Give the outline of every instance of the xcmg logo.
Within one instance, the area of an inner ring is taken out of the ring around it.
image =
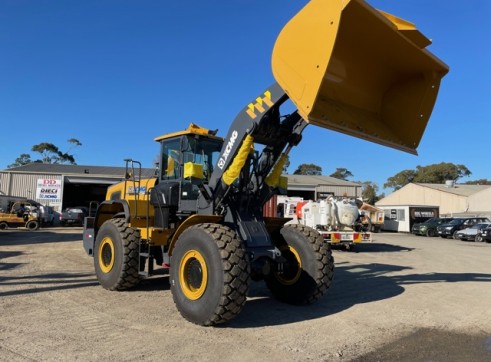
[[[223,153],[219,159],[217,165],[222,170],[225,165],[225,163],[228,158],[236,140],[238,136],[238,131],[234,130],[229,140]]]
[[[138,187],[130,186],[129,185],[128,192],[130,194],[145,194],[147,189],[145,186]]]

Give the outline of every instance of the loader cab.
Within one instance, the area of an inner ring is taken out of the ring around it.
[[[161,140],[160,181],[173,180],[180,180],[193,182],[195,183],[200,182],[207,183],[213,171],[213,166],[217,161],[222,145],[222,140],[212,139],[198,135],[185,135],[168,139]]]
[[[170,208],[180,214],[191,214],[197,212],[197,201],[199,194],[199,185],[207,184],[213,171],[213,168],[217,161],[223,144],[223,139],[215,136],[214,132],[191,124],[187,130],[156,138],[161,147],[161,153],[159,176],[159,180],[151,197],[151,201],[155,209]]]

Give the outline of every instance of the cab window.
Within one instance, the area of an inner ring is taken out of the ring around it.
[[[162,157],[160,165],[161,165],[161,179],[163,180],[176,179],[180,178],[180,138],[175,139],[167,140],[162,141],[161,145],[162,149]]]

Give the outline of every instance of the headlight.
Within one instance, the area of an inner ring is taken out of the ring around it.
[[[452,230],[452,227],[445,227],[445,230],[450,231],[448,230]]]
[[[420,226],[420,230],[423,231],[427,229],[429,227],[425,226]]]

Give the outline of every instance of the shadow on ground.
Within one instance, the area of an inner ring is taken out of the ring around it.
[[[491,274],[467,273],[439,273],[392,275],[399,272],[409,272],[411,268],[387,264],[366,264],[354,265],[350,263],[336,263],[334,280],[326,295],[317,302],[306,306],[295,306],[282,303],[276,300],[271,294],[263,282],[252,282],[244,310],[234,319],[223,327],[236,328],[251,328],[275,325],[281,325],[320,318],[338,313],[350,308],[355,305],[389,299],[405,292],[404,285],[430,283],[467,282],[491,282]],[[145,280],[134,290],[141,291],[161,291],[170,293],[169,276],[161,274]]]
[[[366,253],[389,252],[407,252],[412,251],[415,249],[396,245],[381,243],[362,243],[358,244],[352,245],[350,249],[348,249],[342,245],[331,245],[332,250],[342,251],[349,252],[357,252],[355,253],[361,252]]]
[[[405,290],[404,285],[427,283],[469,282],[491,282],[491,274],[467,273],[456,274],[448,273],[438,273],[395,275],[392,273],[411,270],[410,268],[386,264],[377,264],[355,265],[345,263],[336,265],[334,281],[326,295],[316,303],[306,306],[294,306],[281,303],[273,298],[263,283],[253,283],[249,295],[249,299],[240,315],[227,326],[234,328],[249,328],[274,325],[288,324],[306,320],[320,318],[338,313],[350,308],[355,305],[388,299],[402,294]]]
[[[94,274],[89,273],[49,273],[47,274],[20,276],[0,276],[0,297],[19,295],[23,295],[53,291],[80,288],[99,285]]]
[[[390,361],[408,362],[419,361],[491,361],[491,335],[477,332],[475,335],[469,335],[436,329],[420,329],[409,334],[397,340],[385,345],[379,349],[355,359],[351,362],[367,362]]]
[[[75,228],[67,232],[61,233],[46,229],[40,229],[36,231],[31,231],[23,229],[0,231],[0,245],[5,246],[26,245],[59,242],[63,242],[82,241],[83,233],[82,228]]]

